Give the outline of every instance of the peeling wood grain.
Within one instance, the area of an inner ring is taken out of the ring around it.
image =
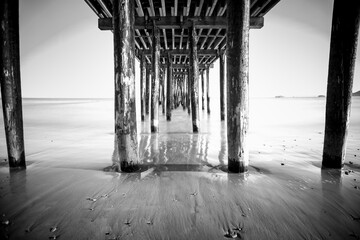
[[[221,121],[224,121],[225,119],[225,95],[226,97],[225,90],[225,56],[223,52],[222,51],[219,55],[220,75],[219,80],[220,78],[220,115]]]
[[[131,0],[113,0],[113,21],[114,29],[113,33],[114,37],[115,85],[115,130],[119,159],[120,169],[125,172],[137,171],[139,167],[138,149],[136,116],[135,91],[135,69],[134,18],[134,2]]]
[[[158,132],[159,104],[159,90],[160,68],[160,39],[159,30],[154,23],[153,28],[153,37],[152,44],[153,42],[152,48],[153,52],[152,57],[152,73],[151,100],[151,132],[156,133],[154,132]]]
[[[150,111],[150,107],[151,89],[151,69],[150,65],[147,65],[146,68],[146,81],[145,98],[145,111],[148,116]]]
[[[168,56],[167,67],[167,94],[166,115],[167,121],[171,121],[171,119],[172,113],[171,115],[173,100],[172,102],[173,92],[173,76],[172,61],[172,56],[170,55]]]
[[[19,0],[2,0],[0,4],[1,32],[0,36],[1,60],[0,66],[1,70],[0,82],[1,90],[3,114],[8,156],[8,160],[10,169],[26,169],[24,142],[22,107],[21,87],[20,68],[19,39]]]
[[[145,57],[142,53],[140,63],[140,87],[141,105],[141,120],[144,121],[146,113],[145,112],[146,98],[145,94],[146,84],[146,62]]]
[[[199,113],[199,95],[198,91],[199,79],[199,71],[197,51],[197,46],[198,38],[196,35],[195,27],[193,26],[189,28],[190,49],[190,53],[189,60],[190,58],[189,77],[190,81],[191,99],[191,104],[192,124],[193,132],[195,133],[199,132],[200,128]]]
[[[228,0],[227,16],[228,20],[227,45],[227,129],[228,151],[228,169],[232,172],[246,172],[249,162],[249,151],[247,145],[248,122],[249,114],[248,106],[249,94],[248,83],[249,85],[249,26],[250,4],[250,0],[239,1],[237,0]]]
[[[344,164],[346,149],[346,143],[351,105],[351,100],[353,80],[358,38],[360,15],[360,1],[356,0],[343,1],[341,0],[335,0],[334,2],[332,26],[328,78],[326,108],[325,130],[322,168],[341,168]]]
[[[205,103],[204,90],[205,86],[204,85],[204,71],[202,71],[201,74],[201,83],[202,89],[201,87],[202,94],[201,92],[202,96],[202,110],[206,109],[205,108]]]
[[[209,114],[211,113],[210,106],[210,92],[209,88],[210,90],[209,85],[209,67],[207,67],[206,70],[206,82],[207,90],[206,88],[207,100],[207,113]]]

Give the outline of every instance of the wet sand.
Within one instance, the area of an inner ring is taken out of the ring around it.
[[[225,171],[227,162],[224,124],[217,120],[211,120],[203,113],[202,129],[199,134],[191,134],[190,118],[180,109],[174,111],[173,121],[168,124],[162,115],[160,122],[160,134],[149,134],[147,122],[138,124],[142,131],[139,137],[139,155],[146,166],[138,173],[118,173],[110,171],[113,142],[112,125],[112,102],[75,102],[65,105],[61,103],[45,107],[49,117],[38,116],[39,108],[44,109],[44,104],[37,105],[25,104],[25,126],[28,169],[21,172],[8,172],[5,152],[0,151],[0,190],[1,238],[20,239],[214,239],[236,238],[241,239],[360,239],[360,144],[359,110],[351,111],[354,117],[349,130],[346,164],[342,170],[321,170],[321,161],[323,134],[322,120],[316,120],[322,112],[294,123],[297,127],[280,121],[281,117],[262,123],[254,121],[250,134],[250,170],[244,174],[232,174]],[[0,150],[4,149],[3,131],[0,135]],[[261,117],[254,106],[253,117]],[[359,107],[357,101],[354,107]]]

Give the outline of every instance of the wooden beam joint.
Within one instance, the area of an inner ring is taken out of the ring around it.
[[[150,17],[147,19],[143,17],[135,17],[135,29],[152,29],[154,21],[158,29],[184,29],[188,28],[194,24],[194,27],[200,29],[227,29],[227,21],[226,17],[213,16],[201,17],[190,17],[170,16],[166,16],[164,17]],[[100,30],[113,30],[113,23],[112,18],[98,18],[98,26]],[[264,25],[264,17],[250,17],[250,29],[261,29]]]

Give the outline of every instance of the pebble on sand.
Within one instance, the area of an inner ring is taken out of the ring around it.
[[[227,238],[237,238],[238,234],[236,232],[232,231],[229,229],[225,234],[224,236]]]
[[[98,200],[95,198],[88,197],[88,198],[85,199],[91,201],[95,202]]]
[[[1,225],[2,223],[2,225],[6,225],[6,226],[10,224],[10,221],[9,220],[6,220],[2,221]]]

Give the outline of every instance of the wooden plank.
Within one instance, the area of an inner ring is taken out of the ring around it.
[[[172,48],[173,50],[176,49],[175,44],[175,30],[174,29],[170,29],[172,30]]]
[[[213,4],[208,14],[208,16],[211,16],[216,6],[217,2],[217,0],[213,0]]]
[[[184,16],[189,16],[190,8],[191,4],[191,0],[188,0],[187,2],[186,9],[186,14],[185,12]]]
[[[259,14],[272,0],[266,0],[266,1],[262,3],[263,4],[256,9],[256,10],[251,13],[251,17],[253,17]]]
[[[257,16],[262,17],[270,11],[274,6],[280,2],[280,0],[274,0],[272,1],[263,8],[261,12],[261,13]]]
[[[174,16],[177,16],[178,10],[178,0],[173,0],[175,1],[174,6]]]
[[[182,29],[180,38],[179,49],[182,49],[182,43],[183,39],[184,29]]]
[[[323,168],[341,168],[344,164],[346,152],[346,140],[349,123],[349,119],[351,107],[352,86],[353,82],[359,29],[360,15],[360,1],[356,0],[350,0],[346,1],[340,0],[334,0],[330,50],[327,91],[326,108],[325,131],[322,165]]]
[[[213,38],[208,45],[207,48],[210,49],[215,40],[216,40],[222,29],[218,29],[216,35],[215,33],[215,37],[213,37]]]
[[[150,16],[155,16],[156,15],[153,3],[153,1],[151,0],[148,1],[150,6],[150,12],[151,10]]]
[[[199,68],[198,64],[197,47],[198,38],[197,38],[194,25],[193,26],[189,28],[190,55],[189,56],[190,60],[189,73],[189,75],[191,91],[191,106],[192,124],[192,128],[194,133],[198,133],[200,129],[199,112],[199,95],[198,91],[199,81]]]
[[[162,12],[163,16],[166,16],[166,9],[165,0],[161,0]]]
[[[85,0],[85,1],[88,5],[94,12],[99,18],[101,18],[101,14],[100,13],[94,5],[90,0]]]
[[[140,30],[138,29],[136,29],[135,32],[139,37],[141,42],[143,45],[144,49],[148,49],[148,48],[142,36],[141,35]]]
[[[151,47],[152,45],[152,41],[150,35],[147,30],[148,29],[144,29],[144,31],[147,37],[148,41],[150,45]]]
[[[168,47],[166,33],[166,29],[162,29],[164,39],[165,47],[166,50],[169,49]]]
[[[228,151],[228,170],[231,172],[243,172],[247,171],[249,160],[249,150],[247,144],[247,139],[249,115],[248,105],[249,103],[249,89],[248,85],[249,81],[249,36],[250,0],[245,0],[241,1],[235,0],[228,0],[227,19],[228,17],[227,42],[227,101],[227,129]]]
[[[227,28],[227,21],[226,17],[212,16],[208,16],[204,17],[200,16],[196,17],[183,17],[183,21],[180,21],[181,17],[171,16],[163,17],[151,18],[147,21],[142,17],[135,17],[135,29],[151,29],[152,27],[150,23],[152,20],[156,20],[156,26],[161,29],[178,29],[189,28],[193,21],[195,25],[195,28],[202,29],[209,29],[214,28],[219,29],[223,29]],[[98,26],[100,30],[112,30],[112,18],[98,18]],[[264,25],[264,17],[251,17],[250,24],[251,29],[261,29]]]
[[[139,166],[137,134],[135,91],[135,47],[134,16],[135,12],[134,7],[134,1],[130,0],[114,0],[113,3],[114,28],[113,32],[114,38],[114,53],[115,98],[115,128],[116,152],[118,152],[117,160],[114,164],[115,168],[120,169],[125,172],[130,172],[138,170]]]
[[[152,39],[153,44],[152,49],[153,49],[152,58],[152,81],[151,102],[151,132],[156,133],[158,132],[159,122],[159,92],[160,70],[160,40],[159,31],[154,22],[153,27],[153,41]]]
[[[142,10],[142,5],[140,1],[141,0],[135,0],[137,4],[139,11],[139,17],[143,17],[144,15],[143,8]]]
[[[111,18],[112,16],[112,14],[109,9],[106,5],[103,0],[97,0],[106,16],[107,17]]]
[[[23,127],[22,106],[20,70],[19,30],[19,0],[2,0],[0,3],[0,18],[1,22],[0,39],[1,60],[0,65],[1,72],[0,79],[0,84],[2,100],[3,117],[4,123],[6,140],[8,159],[10,169],[26,169]]]

